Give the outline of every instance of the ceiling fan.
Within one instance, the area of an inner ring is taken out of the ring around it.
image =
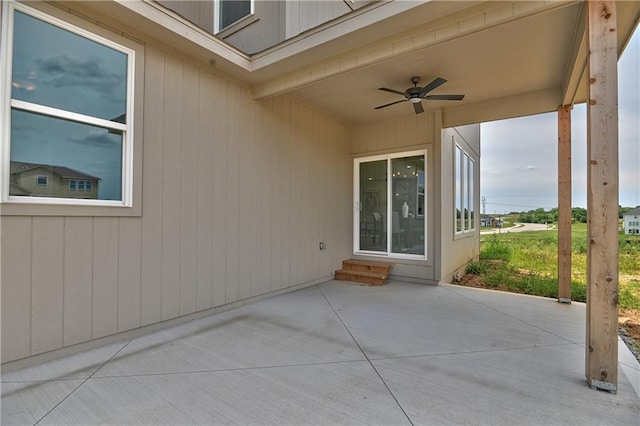
[[[416,86],[420,80],[420,77],[415,76],[410,79],[414,86],[407,89],[404,92],[383,87],[377,89],[384,91],[400,95],[406,98],[404,99],[376,107],[373,109],[381,109],[402,102],[409,101],[413,104],[416,115],[425,111],[421,103],[421,99],[430,100],[452,100],[459,101],[463,99],[465,95],[429,95],[427,94],[448,81],[442,78],[438,77],[424,87]]]

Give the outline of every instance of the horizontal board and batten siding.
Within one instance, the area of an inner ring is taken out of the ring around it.
[[[260,102],[253,101],[245,88],[151,45],[145,47],[144,125],[142,215],[137,217],[3,216],[0,223],[2,236],[2,362],[8,362],[298,285],[330,277],[342,260],[349,255],[350,241],[344,238],[351,230],[349,210],[351,189],[350,166],[344,127],[293,97],[279,97]],[[328,249],[320,251],[317,243],[324,240]]]

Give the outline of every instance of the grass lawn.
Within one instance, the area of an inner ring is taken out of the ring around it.
[[[482,236],[480,262],[470,262],[467,266],[467,275],[461,279],[461,284],[556,298],[557,294],[557,228],[545,231],[494,234]],[[622,332],[633,336],[640,343],[640,236],[629,236],[621,233],[619,239],[619,301]],[[587,232],[586,224],[573,224],[572,229],[572,300],[586,303],[586,278]]]

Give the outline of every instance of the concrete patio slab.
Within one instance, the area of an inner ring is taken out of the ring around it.
[[[99,377],[220,370],[258,367],[363,360],[364,356],[355,344],[338,319],[330,310],[324,297],[317,287],[306,289],[264,300],[245,306],[135,339],[95,375]]]
[[[473,424],[484,425],[593,424],[640,425],[640,366],[627,349],[621,345],[618,394],[590,390],[584,377],[584,307],[579,304],[563,305],[549,299],[445,285],[438,287],[392,282],[382,287],[369,287],[345,282],[331,281],[305,289],[274,297],[137,338],[2,375],[1,424],[264,424]]]

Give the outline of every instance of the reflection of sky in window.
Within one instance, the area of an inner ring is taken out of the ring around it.
[[[20,12],[16,10],[14,20],[14,38],[12,72],[12,98],[104,119],[121,121],[126,111],[128,55]],[[11,160],[68,167],[99,178],[99,200],[122,200],[121,184],[123,139],[121,135],[102,128],[34,114],[13,109],[11,116]]]
[[[100,179],[98,198],[104,200],[121,200],[122,140],[122,135],[111,133],[103,128],[68,121],[16,110],[13,110],[11,116],[11,131],[12,135],[11,154],[11,160],[24,162],[68,167],[93,176]]]
[[[110,120],[126,113],[126,87],[127,55],[17,11],[15,12],[12,90],[13,98]]]

